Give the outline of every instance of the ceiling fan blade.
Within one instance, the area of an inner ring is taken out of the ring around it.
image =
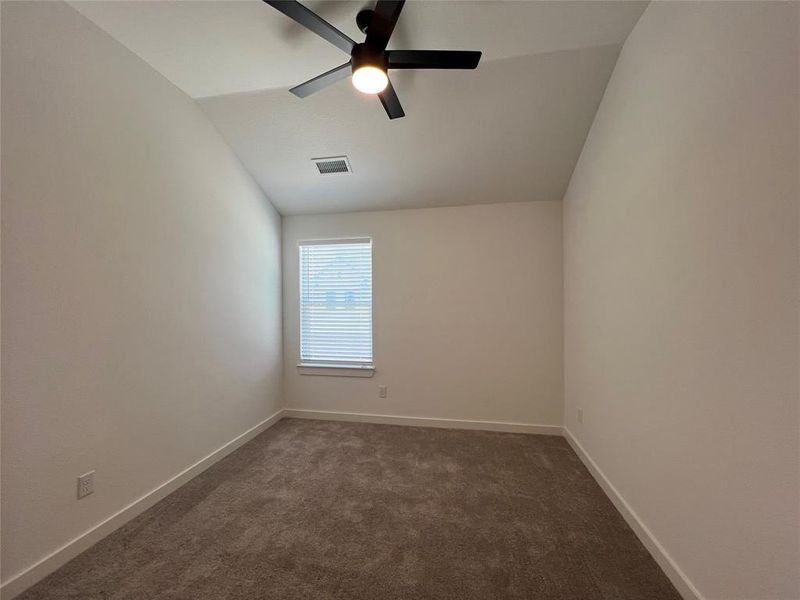
[[[478,51],[421,50],[391,50],[386,52],[389,69],[474,69],[478,66],[482,53]]]
[[[394,29],[403,7],[405,0],[378,0],[374,9],[374,15],[367,29],[366,44],[372,48],[385,49]]]
[[[289,91],[300,98],[304,98],[323,89],[328,86],[351,75],[351,63],[347,62],[316,77],[290,89]]]
[[[390,81],[389,81],[386,88],[378,96],[386,112],[390,119],[394,119],[406,116],[396,93]]]
[[[313,12],[295,0],[262,0],[306,28],[315,33],[348,54],[350,54],[355,43],[353,40]]]

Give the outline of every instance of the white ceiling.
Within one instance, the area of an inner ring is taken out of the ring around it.
[[[437,71],[392,74],[394,85],[408,116],[390,122],[376,98],[360,94],[346,81],[302,100],[282,90],[227,96],[203,100],[201,105],[282,214],[402,208],[535,200],[561,200],[619,50],[616,45],[599,48],[565,51],[486,62],[473,72]],[[352,175],[320,176],[310,158],[343,154],[351,158]]]
[[[560,200],[566,186],[621,46],[647,2],[587,1],[407,2],[389,47],[402,48],[483,50],[483,58],[477,71],[439,71],[393,72],[391,76],[408,117],[389,122],[377,99],[360,95],[346,80],[302,101],[285,90],[349,59],[346,55],[258,0],[171,1],[74,1],[70,4],[117,39],[189,95],[197,99],[281,213],[288,214],[530,200]],[[363,39],[353,18],[366,1],[307,1],[307,5],[357,41]],[[353,175],[322,178],[309,158],[342,154],[351,157]]]

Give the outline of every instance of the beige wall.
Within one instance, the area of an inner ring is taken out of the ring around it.
[[[284,260],[285,401],[289,408],[421,417],[559,425],[562,417],[562,331],[561,204],[553,202],[524,203],[283,218]],[[299,354],[298,289],[298,239],[372,236],[373,240],[374,350],[376,373],[373,379],[320,377],[297,374]],[[388,398],[378,398],[378,384],[388,385]]]
[[[649,6],[624,47],[570,185],[564,205],[566,425],[696,588],[709,600],[800,598],[798,542],[798,210],[798,3],[658,3]]]
[[[2,2],[2,577],[5,581],[279,410],[281,373],[280,218],[195,104],[141,61],[65,4]],[[96,469],[96,493],[76,501],[76,475]]]

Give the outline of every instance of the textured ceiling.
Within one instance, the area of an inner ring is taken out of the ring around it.
[[[283,90],[205,99],[200,104],[282,214],[402,208],[499,202],[561,199],[619,51],[617,45],[490,61],[472,72],[434,71],[393,74],[394,85],[408,116],[390,122],[376,98],[358,93],[346,80],[302,101]],[[342,154],[349,156],[353,174],[321,177],[309,158]]]
[[[282,214],[289,214],[535,200],[561,200],[620,48],[647,3],[643,2],[520,2],[514,1],[464,2],[411,1],[406,3],[390,48],[481,49],[485,55],[476,71],[392,72],[392,78],[408,117],[389,122],[376,98],[359,95],[346,80],[302,101],[289,94],[286,89],[348,60],[347,56],[260,1],[76,1],[69,3],[151,65],[200,104]],[[357,41],[364,38],[355,27],[354,15],[366,2],[308,1],[307,5]],[[348,154],[354,174],[324,177],[317,174],[311,157]]]
[[[290,87],[346,61],[348,57],[334,47],[307,31],[259,0],[169,1],[134,0],[122,1],[75,0],[70,4],[146,61],[189,95],[195,98],[250,91]],[[390,48],[475,49],[484,51],[484,61],[538,53],[622,43],[642,12],[646,3],[613,1],[572,2],[504,1],[413,1],[406,2]],[[355,13],[369,2],[318,0],[303,2],[358,42],[364,38],[355,25]]]

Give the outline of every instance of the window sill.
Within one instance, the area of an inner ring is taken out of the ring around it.
[[[373,365],[360,366],[337,365],[306,363],[301,363],[296,366],[300,375],[324,376],[369,378],[374,376],[375,369]]]

